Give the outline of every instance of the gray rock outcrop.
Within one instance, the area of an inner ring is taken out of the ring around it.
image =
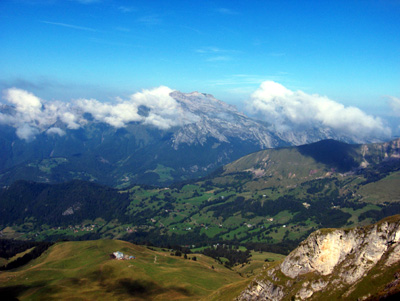
[[[281,264],[270,268],[256,278],[250,286],[239,296],[237,300],[278,300],[291,299],[299,300],[312,299],[317,292],[319,299],[325,293],[331,294],[335,291],[344,291],[342,297],[346,298],[356,289],[358,284],[374,269],[375,277],[379,277],[379,272],[384,273],[386,268],[391,268],[398,265],[400,269],[400,215],[382,220],[376,224],[366,227],[347,230],[339,229],[322,229],[314,232],[293,251],[285,259]],[[358,296],[360,298],[369,296]]]

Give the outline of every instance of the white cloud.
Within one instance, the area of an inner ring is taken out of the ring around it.
[[[183,109],[180,103],[171,96],[172,89],[164,86],[143,91],[133,94],[128,98],[106,103],[93,99],[79,99],[68,103],[57,101],[48,102],[24,90],[13,88],[3,91],[3,98],[14,107],[13,111],[0,113],[0,123],[14,127],[19,138],[31,141],[38,133],[56,134],[61,136],[65,134],[66,129],[73,130],[81,127],[89,122],[84,118],[85,113],[90,113],[95,122],[102,122],[117,128],[124,127],[133,122],[154,126],[159,129],[166,130],[172,127],[193,123],[199,120],[198,116]],[[301,91],[292,91],[273,81],[264,81],[252,95],[247,104],[249,111],[267,121],[280,131],[291,128],[311,129],[315,127],[320,127],[334,130],[337,134],[350,135],[359,139],[390,136],[390,129],[384,125],[380,119],[367,114],[355,107],[347,107],[324,96],[307,94]],[[392,97],[390,103],[394,111],[400,112],[400,99]],[[238,80],[254,82],[254,78],[243,75],[238,75]]]
[[[81,99],[76,102],[76,104],[83,112],[91,114],[96,121],[107,123],[117,128],[124,127],[127,123],[135,121],[140,121],[142,117],[137,114],[137,105],[127,102],[123,102],[116,104],[102,103],[94,99],[86,100],[88,99]]]
[[[22,124],[21,126],[17,128],[16,133],[19,138],[28,141],[28,142],[34,140],[36,135],[39,134],[39,130],[37,128],[29,126],[28,124]]]
[[[47,102],[24,90],[13,88],[4,91],[3,98],[9,102],[15,109],[10,113],[0,113],[0,123],[9,125],[16,128],[16,132],[19,138],[29,141],[33,140],[37,134],[45,132],[48,134],[57,134],[61,136],[65,134],[65,130],[54,124],[61,122],[65,128],[73,130],[81,127],[89,122],[83,117],[85,113],[90,113],[95,121],[106,123],[114,127],[119,128],[124,127],[131,122],[138,122],[156,127],[165,130],[175,126],[180,126],[198,121],[198,117],[188,112],[184,112],[181,105],[169,94],[174,91],[164,85],[157,88],[136,93],[125,100],[118,98],[117,102],[109,103],[104,103],[94,99],[80,99],[67,103],[57,101]]]
[[[134,94],[127,100],[120,100],[117,104],[104,103],[91,99],[92,100],[81,99],[77,101],[77,106],[84,112],[89,113],[98,121],[107,123],[117,128],[126,126],[130,122],[142,122],[156,127],[162,129],[167,129],[174,126],[182,125],[188,123],[186,118],[179,103],[169,95],[173,90],[164,86],[149,90],[145,90]],[[141,106],[146,107],[149,111],[147,116],[139,115],[139,108]]]
[[[317,94],[308,94],[301,91],[292,91],[277,83],[272,81],[265,81],[261,85],[252,95],[247,105],[249,111],[274,125],[277,128],[282,130],[296,127],[300,127],[305,129],[315,127],[323,127],[333,129],[337,134],[349,135],[360,138],[375,137],[388,137],[391,133],[390,129],[384,125],[380,119],[367,114],[355,107],[345,107],[344,105],[332,100],[325,96],[321,96]]]
[[[42,104],[40,99],[31,93],[27,92],[28,91],[21,90],[14,88],[6,90],[4,96],[7,101],[15,106],[17,111],[23,113],[28,118],[32,118],[39,113],[42,107]]]
[[[131,101],[138,106],[144,106],[150,109],[149,114],[144,121],[145,124],[150,124],[162,129],[167,129],[171,127],[178,126],[194,122],[197,120],[196,116],[188,112],[184,112],[180,104],[173,98],[169,95],[174,91],[169,88],[161,85],[160,87],[152,90],[143,90],[142,92],[136,93],[131,96]]]
[[[60,120],[66,124],[68,129],[77,129],[81,127],[81,125],[85,123],[82,119],[80,120],[79,119],[77,116],[70,112],[62,112],[59,116]],[[80,123],[78,122],[80,121]]]
[[[50,128],[45,132],[49,135],[56,135],[63,136],[67,133],[65,131],[57,127],[52,127]]]
[[[396,116],[400,116],[400,98],[395,97],[391,96],[389,96],[389,105],[391,108],[393,112]]]
[[[83,117],[79,115],[75,108],[70,104],[56,101],[49,103],[42,100],[33,94],[21,89],[12,88],[4,91],[3,96],[14,108],[16,110],[11,114],[0,113],[0,123],[9,125],[17,129],[16,132],[19,138],[31,141],[34,137],[36,135],[47,130],[55,124],[59,120],[65,124],[68,129],[76,129],[85,123]]]
[[[0,124],[5,124],[10,125],[14,123],[15,117],[11,115],[5,114],[4,114],[0,112]]]

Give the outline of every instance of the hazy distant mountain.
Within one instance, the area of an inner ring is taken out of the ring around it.
[[[154,95],[145,95],[133,96],[134,101],[118,104],[114,107],[91,100],[82,100],[73,107],[58,104],[56,109],[47,104],[42,104],[38,98],[27,110],[26,105],[14,100],[15,106],[1,105],[0,110],[0,183],[8,184],[18,179],[24,179],[45,182],[58,182],[74,179],[89,180],[121,187],[136,183],[159,185],[166,185],[176,181],[202,176],[217,168],[247,154],[263,149],[308,143],[325,139],[336,139],[348,142],[360,142],[354,138],[336,134],[329,128],[318,128],[301,131],[278,131],[270,124],[252,119],[240,112],[234,107],[216,99],[212,95],[195,92],[185,93],[169,90],[165,86],[162,91],[157,93],[162,94],[155,105]],[[20,98],[24,97],[23,92],[17,91]]]

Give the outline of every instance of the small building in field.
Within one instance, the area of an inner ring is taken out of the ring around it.
[[[111,253],[112,257],[113,258],[119,260],[130,260],[135,259],[135,256],[131,256],[121,253],[123,252],[118,251]]]
[[[113,253],[113,254],[115,258],[115,259],[119,260],[123,260],[124,256],[124,254],[122,252],[118,251],[114,252]]]

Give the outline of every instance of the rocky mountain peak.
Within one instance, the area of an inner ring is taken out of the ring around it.
[[[216,139],[220,143],[231,143],[233,139],[249,142],[258,145],[260,149],[268,147],[275,147],[280,145],[281,141],[274,138],[269,129],[263,124],[239,112],[235,107],[217,99],[211,95],[197,92],[185,93],[174,91],[170,95],[181,105],[182,109],[196,116],[196,122],[190,123],[178,129],[174,134],[172,142],[174,148],[178,149],[180,144],[188,144],[186,145],[198,144],[203,145],[210,138]]]
[[[205,114],[209,114],[213,112],[222,112],[239,113],[235,107],[217,99],[213,95],[204,93],[197,92],[185,93],[177,91],[174,91],[169,95],[173,98],[186,110],[190,112],[195,113],[202,115]]]

